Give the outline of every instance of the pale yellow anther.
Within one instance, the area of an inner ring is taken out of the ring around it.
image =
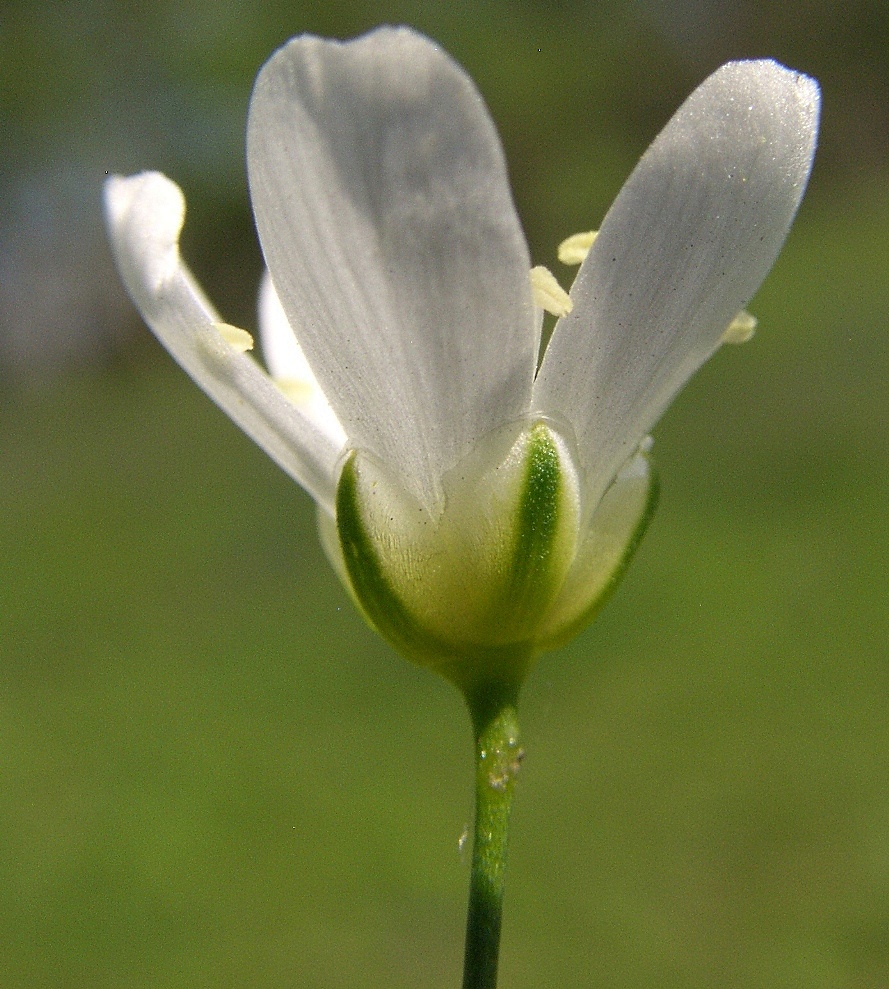
[[[757,323],[756,318],[746,311],[741,311],[731,322],[722,335],[721,342],[727,344],[739,344],[746,343],[753,337]]]
[[[273,380],[282,393],[291,401],[296,404],[304,403],[310,399],[313,395],[315,390],[310,382],[294,378],[274,378]]]
[[[589,231],[575,234],[569,237],[558,246],[557,253],[560,262],[567,265],[579,265],[584,261],[593,243],[598,235],[598,231]]]
[[[570,313],[573,308],[573,304],[567,292],[561,287],[553,274],[545,266],[537,266],[531,269],[530,276],[532,291],[535,304],[540,308],[558,317],[562,317]]]
[[[234,349],[242,353],[253,349],[254,345],[254,340],[250,333],[238,327],[225,323],[215,323],[215,328],[226,342]]]

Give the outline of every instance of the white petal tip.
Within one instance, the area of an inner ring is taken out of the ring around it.
[[[119,256],[125,254],[130,257],[150,289],[157,289],[179,266],[178,242],[185,215],[185,198],[177,185],[158,172],[144,172],[130,177],[111,176],[105,181],[104,196],[106,218],[112,242]]]
[[[560,262],[566,265],[579,265],[584,261],[597,235],[597,231],[590,231],[575,234],[567,238],[558,246],[557,255]]]
[[[553,274],[543,266],[535,266],[530,273],[530,278],[534,302],[536,306],[560,318],[570,313],[573,308],[573,304],[567,292],[561,287]]]
[[[774,116],[785,121],[789,133],[794,133],[799,152],[803,160],[811,160],[817,137],[821,99],[820,87],[816,80],[798,71],[789,68],[772,59],[729,62],[716,71],[711,78],[716,86],[724,84],[737,89],[739,96],[746,89],[765,105],[769,105]]]

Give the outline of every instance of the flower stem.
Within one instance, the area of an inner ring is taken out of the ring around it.
[[[463,989],[492,989],[496,988],[510,807],[517,773],[524,753],[519,746],[516,709],[518,692],[518,684],[496,682],[466,694],[475,735],[476,783],[476,808],[474,842],[466,935]]]

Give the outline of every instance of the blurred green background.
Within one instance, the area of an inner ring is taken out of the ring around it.
[[[319,551],[310,501],[216,410],[154,343],[118,287],[102,234],[98,199],[104,172],[160,168],[182,184],[190,201],[184,252],[229,321],[252,327],[258,256],[242,167],[244,115],[254,72],[276,46],[302,30],[346,38],[382,22],[407,22],[437,38],[475,77],[501,130],[534,260],[559,270],[554,247],[564,235],[596,225],[645,146],[695,84],[727,58],[770,55],[820,78],[824,91],[823,137],[810,192],[780,262],[751,307],[761,321],[753,344],[723,352],[701,372],[655,432],[663,495],[659,512],[626,581],[594,627],[535,671],[523,695],[526,760],[515,808],[502,961],[502,987],[876,989],[889,985],[889,629],[886,597],[889,373],[889,9],[881,2],[759,4],[750,2],[357,2],[237,4],[229,0],[18,2],[0,7],[0,987],[7,989],[146,987],[454,987],[459,981],[468,862],[457,841],[472,817],[470,730],[456,693],[394,655],[363,626]]]

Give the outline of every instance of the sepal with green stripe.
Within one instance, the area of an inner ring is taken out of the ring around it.
[[[653,484],[646,456],[638,453],[620,474],[582,531],[581,487],[569,443],[545,420],[522,427],[513,426],[490,438],[475,454],[444,478],[444,508],[434,513],[415,501],[389,469],[361,451],[351,451],[344,464],[337,489],[335,521],[319,515],[322,541],[341,578],[370,624],[404,656],[445,676],[467,693],[478,683],[496,680],[520,683],[537,654],[570,638],[590,620],[625,568],[653,508]]]

